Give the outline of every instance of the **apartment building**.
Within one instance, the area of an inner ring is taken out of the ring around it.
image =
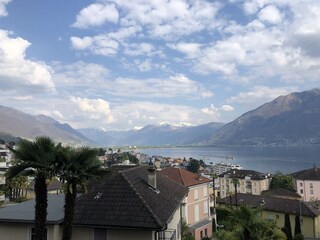
[[[231,194],[235,194],[235,187],[234,183],[237,182],[236,188],[238,193],[245,193],[255,195],[261,195],[261,192],[269,189],[269,186],[271,179],[270,175],[262,173],[252,170],[233,169],[219,175],[220,196],[223,198]]]
[[[211,237],[212,235],[212,221],[210,211],[210,200],[209,187],[212,180],[203,176],[188,171],[184,169],[178,168],[166,168],[160,171],[160,175],[164,175],[181,184],[188,187],[189,191],[187,197],[183,200],[182,215],[183,219],[187,224],[188,230],[195,238],[195,240],[201,240],[204,236]]]
[[[297,191],[297,193],[301,196],[304,201],[315,201],[320,199],[320,168],[314,167],[313,168],[307,169],[293,173],[291,175],[294,179],[295,183],[295,187]]]

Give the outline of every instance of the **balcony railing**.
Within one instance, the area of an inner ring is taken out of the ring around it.
[[[176,230],[172,230],[168,229],[168,230],[160,232],[159,233],[159,240],[176,240]]]

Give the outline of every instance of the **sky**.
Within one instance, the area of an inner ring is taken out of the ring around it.
[[[62,123],[67,123],[76,128],[93,128],[125,130],[152,124],[197,125],[212,122],[228,122],[253,109],[282,95],[312,89],[320,86],[320,0],[100,0],[96,1],[82,0],[63,1],[59,0],[0,0],[0,105],[16,108],[30,114],[45,114]]]

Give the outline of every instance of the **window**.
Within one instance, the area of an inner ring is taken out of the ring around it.
[[[311,190],[312,188],[313,190],[313,183],[311,183],[309,185]]]
[[[194,192],[194,198],[195,200],[199,198],[198,189],[195,189]]]
[[[208,214],[208,204],[209,203],[205,202],[203,203],[204,213],[204,214]]]
[[[207,185],[204,189],[204,197],[207,197],[208,192],[207,189]]]
[[[195,222],[199,221],[199,206],[197,203],[195,206],[194,204],[194,208],[195,216],[194,215],[195,218]]]
[[[33,227],[31,227],[29,233],[29,239],[31,240],[35,240],[35,228]],[[48,231],[46,227],[47,236],[48,235]],[[48,236],[47,237],[48,239]]]
[[[203,237],[203,231],[200,231],[200,236],[202,240]]]
[[[276,219],[279,219],[279,215],[277,213],[276,215]]]
[[[205,230],[205,236],[208,236],[207,227]]]
[[[310,194],[313,195],[314,194],[314,190],[312,189],[310,189]]]
[[[303,183],[301,181],[300,184],[301,188],[303,185]]]
[[[303,189],[300,189],[300,194],[303,194]]]

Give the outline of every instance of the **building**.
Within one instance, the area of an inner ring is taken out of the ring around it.
[[[89,193],[80,197],[77,202],[77,207],[75,213],[75,229],[73,235],[73,239],[82,240],[111,239],[124,240],[128,239],[137,240],[158,240],[181,239],[181,219],[180,215],[182,202],[189,191],[187,188],[159,174],[156,170],[144,166],[140,166],[121,171],[110,179],[106,180]]]
[[[34,220],[35,214],[34,210],[35,200],[30,200],[25,202],[1,208],[0,209],[0,233],[1,239],[10,240],[32,240],[34,233]],[[63,222],[64,210],[63,212],[64,199],[64,195],[48,195],[47,224],[48,240],[60,240],[62,236],[62,232],[61,223]]]
[[[296,172],[291,174],[295,181],[295,186],[298,194],[302,197],[304,201],[312,201],[319,200],[320,198],[320,168],[313,167],[313,168],[308,169]]]
[[[187,188],[165,177],[158,174],[156,170],[141,166],[120,171],[119,173],[111,174],[103,182],[92,184],[90,193],[80,196],[77,200],[77,206],[75,212],[75,219],[73,231],[73,240],[125,240],[129,239],[136,240],[181,240],[181,219],[180,215],[182,202],[185,198],[188,192]],[[1,239],[12,240],[21,240],[32,239],[34,220],[34,199],[14,206],[9,206],[0,209],[0,233]],[[58,195],[48,195],[48,240],[60,240],[62,236],[62,231],[64,196],[63,193]]]
[[[183,207],[182,212],[183,218],[186,223],[188,227],[188,231],[195,237],[195,240],[199,240],[206,236],[211,237],[212,235],[212,221],[210,211],[210,202],[209,187],[212,180],[208,178],[202,176],[188,171],[180,168],[167,168],[160,171],[160,175],[166,176],[171,179],[185,186],[189,189],[188,195],[183,202]]]
[[[320,239],[320,210],[316,203],[307,202],[295,199],[288,199],[276,197],[255,195],[238,193],[237,196],[237,202],[234,195],[231,196],[231,205],[237,205],[235,204],[249,206],[255,208],[262,208],[261,215],[262,219],[268,219],[276,221],[277,226],[281,229],[285,226],[285,214],[289,215],[290,223],[291,224],[292,236],[294,236],[294,231],[297,217],[300,220],[301,232],[305,239]],[[227,198],[220,199],[218,203],[221,205],[230,205],[230,197],[225,197]]]
[[[219,175],[228,171],[234,169],[242,170],[243,168],[238,164],[225,163],[221,162],[223,163],[218,163],[213,165],[212,168],[212,172],[218,175]]]
[[[269,189],[269,186],[271,178],[269,174],[265,174],[252,170],[245,170],[233,169],[219,175],[220,196],[223,198],[231,194],[235,193],[234,180],[238,183],[236,187],[237,188],[237,192],[242,193],[246,193],[256,195],[261,195],[261,192]]]

